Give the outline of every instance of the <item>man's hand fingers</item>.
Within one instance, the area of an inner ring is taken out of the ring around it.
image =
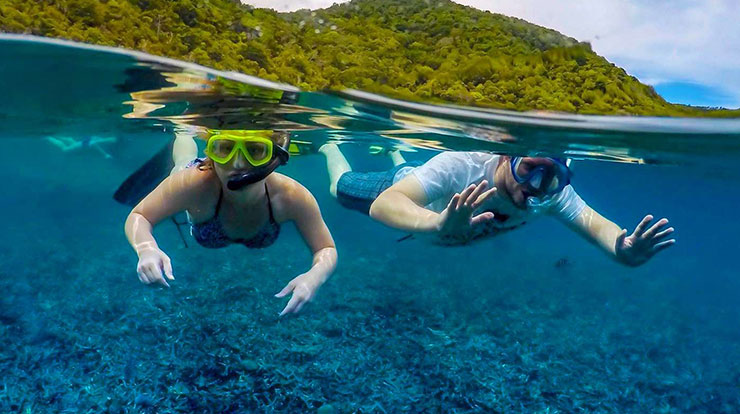
[[[653,236],[652,239],[653,241],[658,242],[660,241],[674,232],[674,229],[675,228],[671,227],[658,233]]]
[[[675,239],[671,239],[655,244],[652,248],[652,254],[655,254],[675,244],[676,240]]]
[[[274,297],[281,298],[285,296],[289,293],[293,291],[294,287],[292,281],[286,285],[281,291],[274,295],[276,296]]]
[[[494,213],[490,212],[484,212],[472,218],[471,223],[474,226],[490,220],[494,218]]]
[[[475,210],[485,203],[491,197],[497,192],[497,188],[493,187],[479,196],[472,206],[473,210]]]
[[[646,215],[639,224],[638,224],[633,233],[634,236],[639,237],[642,235],[645,230],[645,229],[649,223],[653,220],[653,216],[651,215]]]
[[[475,189],[476,188],[475,184],[472,184],[466,188],[462,192],[457,204],[457,209],[460,209],[467,201],[470,195]]]
[[[448,204],[447,210],[453,211],[456,210],[461,196],[458,192],[452,198]]]
[[[484,180],[471,192],[467,199],[465,203],[466,206],[472,208],[472,206],[478,199],[480,195],[487,187],[487,182],[488,181]]]
[[[616,250],[618,250],[622,247],[627,233],[627,229],[622,229],[616,240],[615,244]]]
[[[645,239],[649,239],[653,237],[656,233],[666,225],[668,224],[668,220],[664,218],[662,218],[648,229],[648,230],[643,233],[642,238]]]

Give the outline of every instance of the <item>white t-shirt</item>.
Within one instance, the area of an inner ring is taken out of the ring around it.
[[[485,179],[492,185],[494,172],[499,162],[500,155],[481,152],[442,152],[431,159],[422,166],[401,168],[394,177],[394,183],[399,181],[409,174],[413,174],[420,182],[430,203],[425,208],[440,213],[445,209],[454,195],[461,192],[471,184],[478,184]],[[562,191],[555,195],[549,203],[537,212],[517,208],[504,195],[496,195],[492,197],[473,214],[479,214],[486,211],[492,211],[495,217],[476,231],[474,238],[514,228],[544,214],[550,215],[567,222],[575,219],[587,205],[577,194],[569,184]]]

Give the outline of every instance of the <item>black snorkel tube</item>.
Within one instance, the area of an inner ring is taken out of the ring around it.
[[[254,167],[243,173],[229,178],[227,184],[227,188],[232,191],[237,191],[249,185],[260,181],[266,178],[271,173],[280,166],[286,164],[290,156],[289,152],[283,147],[278,145],[274,145],[274,150],[272,159],[268,163],[258,167]]]

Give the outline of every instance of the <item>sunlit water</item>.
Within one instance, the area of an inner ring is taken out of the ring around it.
[[[3,236],[0,240],[0,412],[317,412],[423,412],[736,412],[740,410],[740,285],[738,272],[740,120],[593,117],[538,113],[520,113],[410,104],[352,91],[331,94],[311,93],[253,78],[155,58],[0,36],[0,138],[4,145]],[[325,158],[319,154],[295,156],[279,171],[297,179],[315,195],[340,252],[338,271],[298,317],[277,318],[284,302],[271,296],[310,265],[310,255],[293,227],[286,225],[277,243],[264,251],[237,246],[208,251],[189,240],[187,249],[171,222],[161,224],[154,235],[172,259],[177,279],[168,290],[145,286],[136,279],[136,257],[123,236],[123,223],[130,209],[111,198],[120,183],[182,130],[194,126],[222,129],[277,129],[290,131],[294,142],[340,142],[356,170],[385,170],[392,165],[385,157],[367,155],[370,144],[398,148],[411,160],[426,160],[440,150],[481,150],[523,154],[564,154],[575,159],[573,185],[591,207],[630,230],[647,212],[670,219],[679,242],[639,269],[620,266],[553,220],[545,218],[516,231],[466,247],[440,247],[415,239],[397,242],[403,235],[342,207],[329,195]],[[51,144],[47,137],[116,139],[66,153]]]

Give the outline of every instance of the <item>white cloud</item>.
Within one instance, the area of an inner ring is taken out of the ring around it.
[[[485,7],[500,13],[520,17],[531,22],[552,28],[577,39],[591,42],[595,51],[647,83],[655,84],[672,81],[689,82],[711,86],[726,91],[735,98],[736,106],[740,105],[740,27],[735,20],[740,14],[740,2],[733,0],[686,1],[604,0],[593,2],[585,0],[561,0],[556,2],[540,0],[464,0],[466,4],[476,7]]]
[[[596,52],[649,84],[673,81],[691,82],[724,90],[735,98],[736,106],[740,106],[740,25],[736,22],[740,14],[740,0],[598,0],[458,0],[459,3],[490,11],[520,18],[536,24],[554,29],[582,41],[589,41]],[[345,1],[319,0],[248,0],[247,3],[260,7],[268,7],[283,11],[296,10],[302,8],[320,8]]]

